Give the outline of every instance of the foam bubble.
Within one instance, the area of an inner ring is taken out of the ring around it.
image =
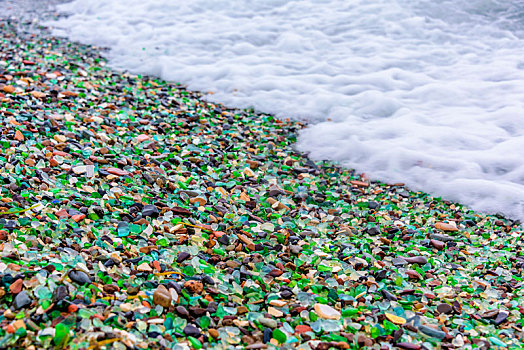
[[[524,16],[524,3],[498,0],[355,0],[310,0],[296,1],[274,0],[197,0],[186,2],[163,0],[76,0],[59,8],[71,16],[50,23],[56,31],[80,42],[110,47],[110,62],[115,67],[138,73],[152,74],[187,84],[190,88],[215,93],[209,98],[238,107],[250,107],[282,117],[304,118],[312,124],[301,133],[297,147],[317,159],[333,159],[381,180],[405,182],[412,187],[467,204],[478,210],[503,213],[524,220],[524,29],[521,24]]]

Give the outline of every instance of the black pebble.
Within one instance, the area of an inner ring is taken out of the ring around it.
[[[264,331],[263,336],[263,343],[267,343],[271,340],[272,336],[272,330],[268,328],[267,327]]]
[[[189,258],[190,258],[191,255],[189,253],[185,252],[180,252],[177,257],[177,263],[181,263]]]
[[[56,301],[63,300],[70,295],[69,294],[67,287],[63,285],[60,286],[58,286],[53,293],[53,299]]]
[[[223,235],[219,237],[218,240],[219,243],[225,245],[229,245],[229,237],[227,235]]]
[[[186,336],[191,336],[195,338],[196,338],[200,337],[201,333],[199,329],[196,327],[192,325],[187,325],[184,329],[183,331]]]
[[[291,297],[293,294],[293,292],[289,290],[285,290],[280,293],[280,294],[282,298],[287,299],[291,298]]]
[[[14,300],[14,303],[15,309],[21,309],[25,307],[30,305],[32,302],[31,298],[30,297],[26,291],[20,291],[22,292],[18,293]]]
[[[189,313],[187,309],[183,306],[180,305],[176,307],[175,310],[177,314],[183,317],[188,317],[189,315]]]
[[[379,228],[377,227],[369,227],[367,230],[367,234],[374,236],[375,235],[379,235],[381,233]]]
[[[149,216],[155,218],[156,218],[159,216],[159,212],[158,208],[154,205],[145,205],[143,209],[142,210],[142,216],[145,217]]]
[[[379,203],[375,202],[371,201],[373,202],[368,202],[368,207],[371,209],[375,209],[379,207],[380,206]]]
[[[381,290],[381,294],[385,297],[384,298],[390,301],[396,301],[398,300],[396,296],[386,290],[382,289],[384,290]]]
[[[202,275],[202,282],[206,283],[207,284],[214,285],[215,283],[215,282],[212,277],[211,277],[207,275]]]
[[[77,283],[80,284],[87,284],[91,283],[91,281],[88,275],[82,271],[74,270],[75,271],[71,271],[68,276],[72,281]]]
[[[509,315],[509,313],[505,311],[500,311],[502,312],[499,312],[494,321],[494,323],[497,327],[498,326],[504,322],[505,322]]]

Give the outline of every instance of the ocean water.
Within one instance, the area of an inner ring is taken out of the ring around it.
[[[19,22],[23,22],[27,25],[22,29],[26,31],[35,29],[27,24],[34,24],[35,28],[41,20],[49,19],[53,15],[56,5],[66,2],[68,1],[66,0],[0,0],[0,19],[16,18]]]
[[[490,0],[209,0],[178,1],[163,0],[76,0],[57,7],[66,16],[47,24],[53,27],[55,34],[64,35],[73,40],[111,48],[109,55],[111,66],[136,73],[150,74],[186,84],[191,88],[211,93],[209,99],[238,107],[250,107],[282,117],[309,121],[309,126],[300,135],[297,147],[315,159],[335,160],[364,173],[370,178],[393,182],[403,182],[411,187],[466,204],[477,210],[524,219],[524,1]]]

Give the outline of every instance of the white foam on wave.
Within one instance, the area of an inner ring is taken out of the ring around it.
[[[187,84],[190,88],[214,93],[212,99],[237,107],[250,107],[282,117],[304,118],[312,124],[299,136],[298,148],[316,159],[331,159],[385,181],[404,182],[412,187],[467,204],[478,210],[501,213],[524,220],[524,29],[521,24],[524,17],[524,2],[499,0],[331,0],[196,0],[185,2],[166,0],[76,0],[59,8],[71,15],[51,24],[58,34],[65,34],[73,40],[111,48],[110,57],[113,66],[137,73],[151,74]]]

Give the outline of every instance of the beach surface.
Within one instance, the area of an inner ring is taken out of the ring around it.
[[[480,214],[465,206],[411,190],[403,185],[370,181],[354,171],[326,162],[313,162],[293,146],[303,124],[248,110],[233,109],[204,100],[202,94],[154,77],[133,75],[108,69],[98,49],[53,37],[47,32],[24,33],[19,22],[3,20],[0,25],[0,106],[1,148],[0,191],[0,348],[127,349],[274,348],[305,349],[431,349],[522,348],[522,321],[522,231],[517,222],[502,217]]]

